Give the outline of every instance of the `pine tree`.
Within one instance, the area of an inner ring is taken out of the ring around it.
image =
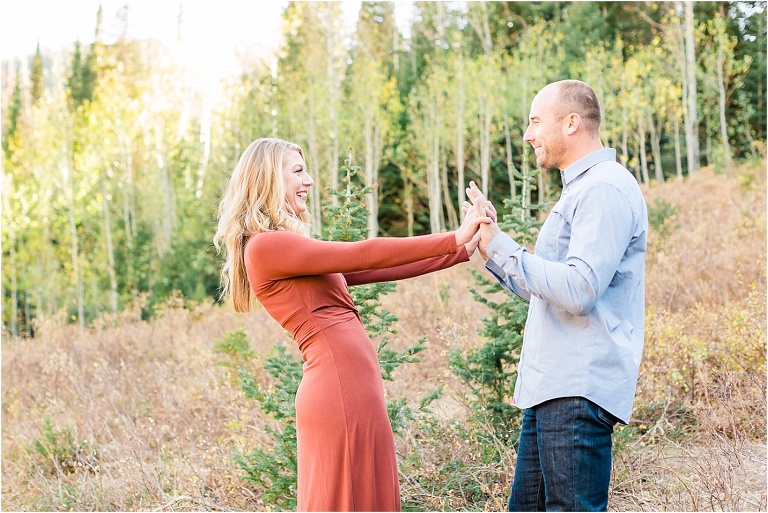
[[[487,438],[486,446],[492,447],[492,438],[514,444],[519,437],[520,410],[512,407],[511,403],[523,339],[522,333],[527,319],[528,303],[515,295],[505,291],[505,299],[499,302],[489,299],[496,293],[502,291],[502,287],[496,280],[492,280],[474,269],[470,269],[477,285],[482,288],[482,293],[475,288],[470,289],[474,299],[488,307],[490,315],[482,320],[482,327],[477,332],[488,340],[486,344],[469,352],[466,356],[460,350],[451,350],[448,363],[453,372],[467,384],[472,396],[469,401],[473,411],[473,420],[479,427],[478,436],[483,442]],[[505,208],[509,213],[503,215],[499,225],[501,229],[515,233],[515,239],[522,245],[533,243],[541,223],[537,218],[530,215],[531,210],[542,210],[546,208],[545,204],[528,205],[527,194],[521,194],[512,199],[504,199]],[[521,173],[514,170],[515,177],[519,180],[523,191],[530,190],[538,171]],[[491,432],[484,427],[489,425]]]
[[[31,83],[30,90],[31,99],[33,106],[39,101],[43,94],[44,90],[44,81],[43,62],[39,44],[38,42],[35,54],[33,58],[30,74],[30,81]]]
[[[11,97],[10,104],[8,105],[7,118],[5,129],[3,133],[2,148],[6,159],[10,159],[13,152],[13,146],[18,130],[18,126],[23,104],[21,92],[21,74],[17,72],[13,91]]]
[[[95,54],[92,47],[84,56],[79,41],[77,41],[73,52],[70,71],[67,78],[67,90],[72,110],[75,110],[86,102],[92,101],[96,85],[97,75],[97,71],[95,65]]]

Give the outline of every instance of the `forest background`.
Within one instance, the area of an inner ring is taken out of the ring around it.
[[[288,2],[282,17],[282,42],[275,60],[263,60],[246,51],[238,54],[239,70],[221,81],[218,95],[200,87],[178,52],[186,34],[180,17],[177,45],[104,33],[101,11],[94,13],[95,42],[48,53],[39,48],[23,59],[2,62],[3,497],[18,509],[89,508],[103,509],[259,507],[261,492],[212,475],[238,473],[221,460],[190,476],[180,468],[164,478],[175,460],[165,442],[185,443],[171,420],[158,424],[157,385],[142,399],[139,382],[154,379],[140,373],[131,389],[106,394],[116,412],[128,407],[133,428],[160,430],[138,446],[124,445],[116,453],[142,461],[140,491],[111,475],[112,484],[94,484],[95,444],[105,435],[96,419],[80,416],[66,421],[61,412],[97,392],[72,376],[121,369],[149,350],[133,346],[138,335],[155,347],[148,362],[181,363],[164,351],[189,350],[183,363],[208,376],[197,358],[227,331],[241,325],[218,301],[220,259],[211,245],[218,199],[239,154],[258,136],[284,137],[303,146],[316,185],[310,200],[316,236],[329,237],[345,157],[359,165],[358,186],[373,186],[365,196],[367,236],[405,236],[453,229],[458,223],[465,182],[474,179],[496,204],[515,199],[521,212],[541,220],[560,190],[559,173],[535,169],[522,138],[532,97],[546,82],[578,77],[595,87],[604,108],[603,138],[644,187],[656,239],[650,253],[649,294],[649,361],[665,376],[642,390],[637,425],[623,435],[639,456],[625,461],[623,486],[614,486],[614,498],[627,494],[626,509],[659,508],[676,496],[672,509],[765,509],[765,457],[756,458],[764,493],[754,496],[740,490],[736,477],[765,447],[765,264],[766,2],[416,2],[407,32],[395,23],[393,2],[362,2],[354,30],[344,30],[340,2]],[[408,310],[433,302],[412,288],[398,289],[396,312],[414,339],[430,333],[439,341],[468,338],[488,312],[482,305],[462,306],[450,289],[469,283],[463,275],[451,274],[448,282],[428,283],[439,291],[439,307],[421,313],[442,326],[408,326]],[[246,444],[247,416],[259,415],[217,377],[208,377],[215,390],[196,392],[194,405],[172,401],[187,421],[202,407],[207,427],[218,414],[233,419],[226,429],[231,445]],[[656,445],[652,456],[640,449],[658,437],[692,458],[698,487],[677,474],[681,488],[642,503],[639,476],[648,460],[669,458],[669,445]],[[423,499],[429,477],[407,481],[415,505],[432,509],[498,507],[508,475],[500,472],[498,487],[452,480],[454,499]],[[280,333],[259,316],[245,323],[251,340],[264,354]],[[474,462],[471,442],[457,448],[456,474],[500,471]],[[704,249],[709,230],[718,231],[719,250],[740,248],[729,260],[706,266],[717,250]],[[191,349],[173,336],[206,321],[222,328],[200,335]],[[700,436],[702,428],[712,443],[681,450],[681,433]],[[450,476],[438,454],[418,461],[422,478],[431,467]],[[407,442],[429,454],[421,437],[447,428],[438,423]],[[222,412],[207,403],[214,395],[243,410]],[[80,464],[67,471],[46,442]],[[407,395],[425,391],[410,379],[394,391]],[[217,444],[223,437],[207,431],[192,444]],[[513,457],[513,448],[499,448],[498,466]],[[84,355],[86,346],[104,357],[91,362]],[[35,455],[54,462],[51,476]],[[445,320],[440,312],[450,307],[459,319]],[[701,267],[695,276],[680,269],[694,263]],[[683,215],[710,219],[704,227]],[[455,399],[453,415],[469,405]],[[128,6],[117,22],[131,23]],[[14,423],[26,412],[32,425]],[[151,376],[168,376],[169,369],[155,369]],[[259,429],[255,442],[270,444]],[[692,321],[700,331],[684,333]],[[101,455],[111,450],[102,439]]]

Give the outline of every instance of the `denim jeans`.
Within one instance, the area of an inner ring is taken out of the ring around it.
[[[618,419],[591,401],[580,397],[570,397],[551,400],[524,410],[515,474],[508,505],[510,511],[606,511],[611,469],[611,453],[613,428]]]

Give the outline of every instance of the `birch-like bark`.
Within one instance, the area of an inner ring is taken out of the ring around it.
[[[109,295],[110,301],[110,306],[114,320],[117,320],[118,310],[118,295],[113,246],[110,211],[108,193],[106,185],[106,178],[102,178],[101,184],[103,215],[103,228],[105,236],[105,241],[107,257],[107,272],[110,284],[110,291]]]
[[[716,60],[718,86],[719,100],[719,108],[720,128],[721,142],[724,152],[724,164],[726,174],[730,174],[731,162],[731,149],[728,137],[726,111],[726,90],[723,67],[723,59],[719,51]]]
[[[479,119],[480,129],[480,160],[481,182],[481,189],[486,198],[490,199],[488,195],[488,191],[490,183],[490,164],[491,142],[491,132],[492,110],[489,97],[480,102],[480,121]]]
[[[465,128],[464,124],[465,108],[464,62],[461,58],[458,65],[456,78],[457,98],[455,150],[457,174],[457,203],[460,207],[466,199],[465,168],[465,138],[464,134]]]
[[[458,228],[458,218],[456,210],[453,204],[448,185],[448,173],[447,158],[442,158],[442,172],[441,181],[443,197],[446,207],[446,223],[444,224],[448,230],[454,230]]]
[[[441,196],[439,152],[440,150],[437,115],[432,117],[435,126],[431,127],[432,135],[430,143],[431,148],[428,157],[428,194],[430,213],[430,225],[431,233],[439,233],[442,229],[442,203]],[[432,104],[433,111],[436,115],[437,108],[437,104]]]
[[[70,247],[73,276],[78,312],[78,321],[81,328],[85,328],[84,309],[84,290],[79,260],[79,237],[78,237],[74,197],[74,188],[72,174],[72,170],[74,166],[74,158],[67,150],[72,168],[69,163],[64,163],[62,170],[67,201],[68,217],[70,232]]]
[[[660,135],[653,119],[653,113],[648,110],[648,120],[651,138],[651,145],[654,161],[655,173],[655,177],[659,185],[664,183],[664,177],[663,173],[661,152],[660,145]]]
[[[697,110],[697,99],[696,60],[694,30],[694,2],[684,1],[685,23],[684,42],[685,50],[685,85],[687,105],[686,128],[686,144],[689,174],[695,173],[699,167],[699,161],[700,149],[698,133],[699,126]]]
[[[676,172],[678,180],[682,181],[683,177],[682,166],[682,161],[680,139],[679,121],[676,116],[673,121],[674,131],[674,146],[675,154]]]
[[[505,117],[504,122],[505,146],[506,150],[507,170],[510,186],[510,196],[513,201],[516,194],[516,176],[518,172],[514,164],[513,157],[513,147],[511,137],[509,118]]]
[[[642,175],[642,182],[648,184],[649,182],[649,175],[646,148],[646,133],[644,123],[644,117],[640,116],[638,120],[638,135],[637,133],[638,150],[640,157],[640,167]]]
[[[363,137],[364,139],[364,160],[363,165],[365,186],[372,188],[366,195],[366,199],[368,214],[367,224],[368,234],[368,238],[373,238],[378,236],[378,189],[373,186],[377,184],[378,176],[374,155],[375,147],[375,132],[373,114],[370,109],[364,107]]]

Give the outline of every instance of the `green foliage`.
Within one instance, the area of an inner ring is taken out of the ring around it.
[[[96,474],[99,468],[99,456],[96,447],[87,441],[79,441],[75,439],[70,428],[61,429],[55,426],[49,418],[44,420],[41,436],[33,439],[30,450],[36,454],[39,466],[50,474],[69,474],[84,471]]]
[[[17,72],[15,83],[11,97],[10,104],[7,109],[7,116],[3,133],[2,148],[6,159],[10,159],[12,154],[12,142],[16,136],[18,123],[22,108],[21,85],[21,74]]]
[[[295,421],[295,398],[302,376],[302,364],[286,352],[285,346],[277,344],[274,348],[275,354],[267,358],[263,368],[274,378],[272,386],[265,387],[240,367],[241,384],[246,396],[259,401],[260,409],[275,420],[275,427],[266,423],[263,428],[275,442],[269,451],[256,447],[246,454],[234,453],[233,458],[244,473],[241,477],[262,492],[262,499],[265,504],[274,506],[281,510],[295,510],[296,504],[297,449]],[[238,340],[242,335],[234,335]]]
[[[95,64],[96,57],[92,47],[88,47],[90,51],[83,55],[79,41],[76,41],[72,58],[70,70],[67,79],[67,91],[72,110],[76,109],[85,103],[93,100],[97,79],[97,72]]]
[[[106,38],[99,15],[93,44],[75,43],[68,54],[43,54],[38,46],[28,58],[30,75],[4,82],[3,98],[8,100],[3,119],[4,190],[16,191],[4,197],[4,257],[14,248],[16,264],[3,269],[4,319],[10,333],[26,332],[31,321],[65,311],[84,325],[110,310],[114,316],[135,298],[148,291],[150,306],[177,292],[196,301],[217,296],[219,262],[209,245],[216,205],[228,176],[245,147],[256,137],[275,135],[301,144],[318,185],[311,190],[317,229],[329,229],[319,214],[335,199],[325,186],[336,183],[340,147],[353,146],[365,159],[364,183],[379,182],[369,197],[374,212],[369,229],[385,235],[418,235],[452,225],[460,200],[457,192],[468,179],[487,178],[494,195],[505,195],[509,186],[508,169],[521,166],[527,144],[521,138],[533,94],[549,81],[571,76],[593,84],[604,108],[603,138],[634,171],[639,164],[641,120],[652,119],[657,133],[648,167],[670,171],[675,142],[686,143],[672,126],[682,118],[682,79],[676,61],[682,18],[666,3],[639,3],[628,10],[624,3],[480,2],[463,5],[420,1],[409,44],[400,44],[392,2],[364,2],[350,46],[337,28],[343,9],[336,3],[294,2],[284,10],[285,38],[275,76],[268,66],[245,58],[237,76],[226,77],[221,98],[206,102],[183,66],[172,64],[172,50],[157,43],[129,39],[121,28]],[[766,14],[764,1],[731,3],[696,3],[697,55],[699,134],[708,138],[707,159],[726,170],[728,157],[764,160],[765,122]],[[712,81],[723,63],[724,104],[721,112],[719,89]],[[550,181],[545,175],[531,194],[547,197]],[[727,138],[718,130],[725,118]],[[434,82],[429,96],[423,86]]]
[[[426,339],[422,337],[414,345],[407,348],[403,351],[398,351],[387,347],[388,342],[384,336],[377,347],[377,352],[382,374],[382,379],[389,381],[393,381],[392,373],[396,368],[405,363],[418,363],[420,360],[414,356],[426,349],[425,343]],[[394,319],[396,320],[396,317],[389,315]]]
[[[677,214],[680,207],[671,203],[662,197],[655,199],[653,205],[648,208],[648,216],[649,228],[659,234],[660,242],[666,240],[674,231],[677,227]]]
[[[213,350],[215,353],[227,355],[237,362],[242,362],[253,357],[254,353],[250,346],[250,342],[245,331],[241,329],[225,333],[220,340],[215,343]]]
[[[522,335],[527,317],[528,303],[513,294],[505,292],[502,300],[493,300],[503,289],[497,282],[470,268],[476,284],[481,288],[481,293],[475,288],[470,289],[474,299],[488,307],[489,316],[482,319],[482,326],[478,332],[489,342],[466,353],[455,349],[450,352],[448,362],[453,372],[467,384],[471,395],[470,404],[473,414],[472,422],[487,429],[478,429],[478,436],[489,443],[494,439],[500,440],[507,444],[515,442],[518,437],[520,411],[510,405],[516,377],[516,371],[523,339]],[[546,204],[529,205],[525,193],[503,203],[509,212],[503,215],[499,226],[504,230],[514,232],[519,243],[524,244],[533,242],[541,223],[529,214],[531,210],[545,210]],[[517,173],[523,191],[529,190],[537,173]]]
[[[280,385],[263,389],[256,380],[243,369],[240,370],[242,386],[246,397],[258,400],[262,411],[273,416],[277,421],[287,420],[295,420],[295,397],[303,374],[302,369],[302,364],[286,352],[286,348],[281,343],[274,346],[275,354],[265,360],[264,368]]]
[[[330,221],[326,235],[327,240],[348,242],[362,240],[366,237],[367,210],[364,203],[364,196],[370,191],[370,187],[360,187],[357,177],[360,167],[352,163],[351,151],[349,151],[342,168],[343,177],[340,190],[330,190],[331,196],[338,198],[339,207],[326,206],[324,214]]]
[[[38,43],[35,54],[32,61],[32,65],[30,73],[30,92],[32,103],[35,104],[39,101],[43,94],[44,88],[43,63],[42,55],[40,49],[39,43]]]

